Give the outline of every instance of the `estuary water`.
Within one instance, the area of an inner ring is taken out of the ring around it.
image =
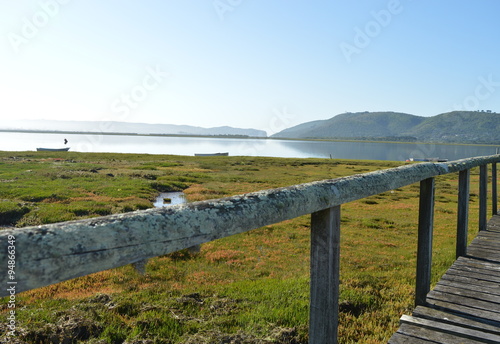
[[[183,204],[187,201],[183,192],[163,192],[157,197],[153,205],[157,208],[174,205]]]
[[[70,151],[85,152],[143,153],[152,154],[167,154],[192,156],[196,153],[208,154],[222,152],[228,152],[230,156],[259,156],[305,158],[309,157],[343,159],[382,160],[403,161],[410,158],[438,158],[451,160],[495,154],[497,150],[497,146],[477,145],[410,144],[396,143],[353,142],[308,141],[290,140],[256,139],[180,137],[122,135],[56,134],[22,133],[0,132],[0,151],[36,151],[36,147],[53,148],[70,147]],[[65,146],[64,139],[69,140]]]

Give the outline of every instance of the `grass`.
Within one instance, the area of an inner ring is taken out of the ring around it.
[[[24,341],[48,343],[55,334],[59,342],[118,343],[148,340],[152,343],[307,343],[309,280],[310,215],[297,218],[205,244],[196,255],[186,250],[149,260],[143,276],[131,266],[125,266],[19,294],[17,316]],[[22,227],[149,208],[158,192],[183,190],[189,201],[204,200],[311,181],[338,177],[398,166],[404,162],[239,157],[194,157],[124,154],[0,152],[0,217],[3,225]],[[400,315],[411,312],[413,306],[418,208],[418,184],[394,190],[343,205],[341,243],[340,343],[385,343],[397,328]],[[458,174],[437,177],[433,270],[433,284],[454,260]],[[471,193],[470,236],[474,236],[477,226],[478,170],[471,172]],[[3,318],[7,313],[6,303],[1,301],[0,310]]]

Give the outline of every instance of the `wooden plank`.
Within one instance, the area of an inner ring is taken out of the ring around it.
[[[476,247],[488,249],[497,250],[500,246],[496,241],[498,240],[498,235],[494,236],[489,233],[491,235],[483,235],[477,238],[472,244],[472,248]]]
[[[435,343],[439,343],[439,342],[421,339],[401,333],[397,332],[389,339],[388,344],[424,344]]]
[[[469,340],[473,340],[484,343],[493,343],[497,344],[500,343],[500,336],[495,334],[488,333],[480,330],[472,329],[467,328],[450,324],[427,319],[420,318],[411,316],[403,315],[401,318],[401,323],[405,323],[413,325],[419,327],[435,331],[439,333],[444,333],[448,334]]]
[[[428,298],[426,303],[431,307],[445,311],[451,312],[455,314],[462,314],[468,317],[474,317],[480,319],[480,321],[485,322],[492,325],[500,325],[500,314],[489,310],[481,309],[465,305],[454,303],[449,302],[438,299]]]
[[[436,286],[440,285],[458,288],[469,290],[479,293],[487,294],[496,296],[500,296],[500,288],[496,287],[492,288],[493,287],[486,287],[477,283],[478,284],[472,283],[468,283],[456,282],[444,279],[441,279]]]
[[[487,231],[480,232],[471,244],[475,243],[479,243],[483,242],[483,241],[492,245],[494,245],[498,246],[498,242],[495,241],[499,239],[498,238],[500,233],[498,232],[494,232],[490,230],[485,230]]]
[[[338,322],[338,307],[339,287],[340,265],[340,206],[336,206],[319,212],[313,213],[311,217],[311,264],[310,299],[310,310],[309,343],[313,344],[317,343],[332,344],[337,344]]]
[[[439,309],[443,310],[447,309],[453,312],[458,309],[462,307],[467,307],[468,309],[467,313],[466,313],[469,317],[472,316],[480,318],[484,318],[487,316],[489,320],[492,320],[496,322],[500,321],[500,313],[492,309],[488,308],[487,302],[483,302],[445,293],[434,292],[429,294],[427,300],[429,304],[439,304]]]
[[[492,231],[490,226],[487,230],[480,232],[477,234],[476,238],[474,238],[473,242],[485,240],[493,240],[498,238],[500,233],[499,231]],[[495,244],[498,244],[494,242],[492,242]]]
[[[491,231],[495,231],[500,230],[500,216],[498,215],[494,215],[488,222],[488,229]]]
[[[477,238],[472,244],[470,248],[480,248],[489,249],[495,251],[499,249],[500,245],[496,242],[499,238],[491,235],[489,236],[482,236]]]
[[[500,267],[500,265],[498,264],[486,262],[482,260],[479,260],[474,257],[470,256],[464,256],[466,257],[461,257],[456,260],[455,263],[464,263],[480,265],[489,266],[495,266]]]
[[[414,310],[412,315],[420,318],[438,321],[443,323],[454,324],[458,326],[462,326],[471,329],[482,331],[493,334],[500,335],[500,327],[491,325],[483,322],[477,321],[477,319],[471,319],[463,316],[459,316],[451,313],[427,307],[419,306]]]
[[[458,276],[454,276],[450,275],[442,278],[435,286],[442,284],[448,286],[471,290],[474,290],[478,292],[483,293],[494,295],[500,295],[498,284],[493,282],[489,283],[488,281],[482,281],[474,279],[470,279],[466,277]]]
[[[486,274],[495,275],[500,273],[500,265],[496,264],[490,264],[486,265],[484,261],[480,261],[476,260],[477,263],[481,262],[484,264],[475,264],[472,262],[462,262],[456,261],[452,266],[453,269],[467,271],[465,272],[471,271],[475,271],[479,273]]]
[[[494,281],[490,281],[479,279],[473,278],[469,276],[463,276],[462,274],[456,275],[450,272],[449,272],[442,276],[441,281],[445,281],[445,280],[454,282],[458,283],[469,284],[475,286],[480,286],[485,288],[498,289],[499,283],[499,282]]]
[[[475,246],[488,249],[489,248],[495,250],[499,248],[500,246],[498,242],[496,242],[498,239],[498,234],[496,235],[492,235],[492,233],[484,233],[484,235],[482,235],[476,238],[472,244],[472,248],[476,247]]]
[[[492,239],[488,239],[488,240],[477,241],[474,245],[469,248],[472,250],[483,250],[489,253],[493,256],[491,257],[496,259],[500,252],[498,251],[500,246],[496,245],[492,245],[491,240]],[[473,256],[475,255],[471,254],[469,255]]]
[[[498,233],[483,231],[482,233],[475,238],[471,244],[473,246],[490,247],[494,249],[498,248],[500,246],[498,242],[497,243],[498,237]]]
[[[483,232],[479,232],[477,235],[477,239],[479,240],[482,238],[493,237],[497,237],[499,233],[499,228],[494,227],[494,224],[489,223],[488,226],[487,231]]]
[[[434,207],[434,195],[435,187],[434,178],[430,178],[422,181],[420,185],[419,214],[418,231],[417,264],[416,279],[416,288],[415,305],[421,305],[425,304],[426,296],[430,289],[431,270],[432,262],[432,247],[433,229]]]
[[[483,258],[487,255],[483,254],[486,253],[490,255],[489,260],[497,261],[500,256],[500,233],[494,233],[488,230],[482,232],[475,238],[471,244],[468,249],[468,255],[477,259]],[[480,251],[485,251],[483,253]]]
[[[500,229],[500,215],[493,215],[489,220],[487,223],[487,229],[494,232],[498,232],[498,229]]]
[[[474,256],[477,258],[490,257],[487,259],[493,262],[493,261],[497,261],[500,256],[499,248],[493,247],[487,243],[478,243],[472,247],[468,248],[471,252],[468,253],[472,256]],[[479,253],[481,255],[475,255]]]
[[[481,249],[477,248],[471,248],[469,249],[468,250],[468,254],[473,255],[477,258],[487,260],[491,262],[495,262],[500,263],[500,256],[496,254],[496,252],[492,250]]]
[[[478,292],[477,290],[473,290],[461,288],[460,287],[441,284],[437,284],[434,288],[433,291],[466,297],[475,300],[481,301],[488,302],[488,307],[495,307],[500,309],[500,296],[487,293]]]
[[[479,262],[483,262],[484,264],[484,261],[482,261],[476,260],[477,264],[468,263],[466,262],[462,263],[462,262],[455,261],[451,267],[452,268],[458,270],[462,270],[465,272],[473,271],[484,274],[495,275],[499,273],[500,271],[500,266],[497,264],[488,264],[490,265],[479,264]]]
[[[477,259],[474,257],[469,255],[467,256],[458,258],[454,263],[461,264],[467,264],[479,266],[492,267],[498,267],[500,270],[500,264],[487,262],[483,260]]]
[[[398,333],[402,334],[422,340],[427,340],[431,343],[461,344],[474,344],[485,343],[480,341],[451,334],[421,327],[414,324],[402,323],[398,331]]]
[[[493,224],[489,223],[488,226],[488,231],[494,233],[499,233],[500,231],[500,225],[499,223],[495,223]]]
[[[490,222],[488,224],[488,229],[491,231],[497,232],[500,231],[500,221],[495,221],[497,222],[492,223],[490,219]],[[493,216],[495,217],[498,215]]]
[[[487,301],[481,300],[475,298],[471,298],[464,295],[446,292],[442,292],[437,290],[433,290],[428,294],[427,299],[432,299],[455,304],[466,306],[477,309],[481,311],[482,310],[497,314],[496,316],[500,321],[500,307]]]
[[[457,275],[465,275],[469,277],[473,277],[480,280],[492,281],[496,281],[500,279],[498,271],[494,271],[485,269],[471,268],[467,268],[463,266],[452,266],[446,273]]]
[[[499,239],[494,237],[490,236],[492,237],[485,237],[477,238],[477,239],[470,248],[472,249],[476,248],[480,249],[491,250],[494,252],[498,250],[500,246],[494,241]]]
[[[500,231],[500,224],[490,224],[489,222],[488,227],[488,231],[494,233],[499,233]]]
[[[454,266],[449,269],[447,273],[462,276],[475,277],[476,279],[484,281],[493,281],[498,278],[498,272],[484,269],[467,269],[463,267],[460,267]]]
[[[497,247],[499,246],[497,241],[500,233],[488,231],[484,231],[479,233],[476,238],[471,243],[471,245],[475,246],[476,245],[486,246]]]
[[[453,267],[458,268],[456,269],[463,268],[467,268],[488,271],[492,273],[500,273],[500,264],[496,264],[488,262],[475,259],[473,259],[465,257],[460,258],[454,262]]]

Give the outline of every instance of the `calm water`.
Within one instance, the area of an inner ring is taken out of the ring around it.
[[[168,154],[192,156],[196,153],[205,153],[228,152],[230,156],[244,155],[249,156],[294,157],[301,158],[310,157],[346,159],[388,160],[399,161],[410,158],[424,158],[437,157],[452,160],[476,156],[496,154],[496,146],[477,146],[426,144],[375,143],[363,142],[334,142],[279,140],[203,138],[103,135],[59,134],[5,133],[0,133],[0,150],[7,151],[35,151],[37,147],[54,148],[65,147],[63,139],[67,138],[70,151],[87,152],[144,153],[155,154]]]
[[[160,193],[160,194],[156,199],[153,205],[157,208],[175,205],[187,203],[186,202],[185,194],[182,192],[166,192],[164,193]],[[169,201],[165,202],[166,199],[171,201]]]

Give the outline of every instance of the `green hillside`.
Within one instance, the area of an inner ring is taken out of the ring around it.
[[[427,118],[421,123],[405,133],[405,135],[417,136],[420,140],[435,142],[456,142],[479,143],[500,143],[500,114],[496,113],[491,113],[464,111],[455,111]]]
[[[318,128],[322,128],[328,120],[316,120],[318,121],[314,121],[303,123],[298,125],[284,130],[280,132],[273,135],[271,136],[276,137],[299,138],[303,135],[304,132],[313,132]],[[279,136],[283,133],[287,133],[286,134],[285,136]]]
[[[272,136],[277,138],[348,139],[354,139],[400,141],[441,142],[470,143],[489,143],[496,144],[500,143],[500,114],[494,113],[466,111],[455,111],[430,117],[422,117],[409,114],[393,112],[372,112],[346,113],[338,115],[327,120],[308,122],[282,131]]]

